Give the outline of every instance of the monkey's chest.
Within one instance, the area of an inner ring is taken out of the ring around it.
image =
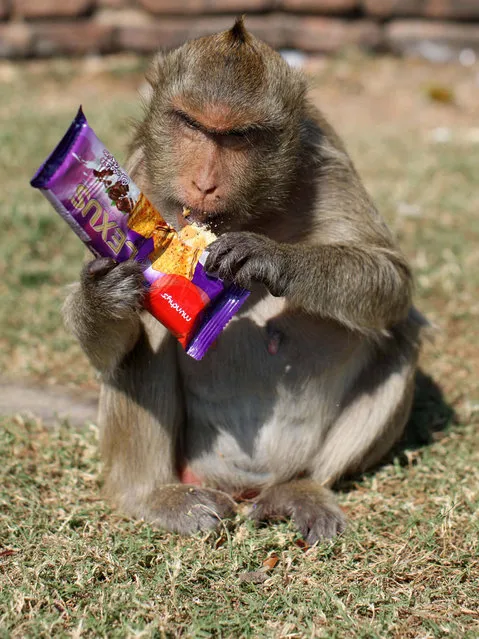
[[[230,323],[216,344],[199,363],[183,355],[180,362],[186,413],[184,440],[186,458],[196,474],[221,487],[235,490],[260,486],[272,480],[278,481],[305,470],[321,443],[323,435],[338,409],[342,385],[335,378],[336,363],[344,357],[344,331],[286,310],[283,301],[270,298],[254,305]]]

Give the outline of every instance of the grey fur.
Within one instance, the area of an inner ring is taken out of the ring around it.
[[[307,480],[298,480],[272,486],[263,491],[254,505],[251,512],[251,517],[257,521],[291,517],[307,543],[311,545],[322,539],[332,538],[344,531],[346,527],[345,517],[335,502],[333,495],[326,488],[322,489],[312,482]]]
[[[195,133],[185,148],[168,113],[170,101],[184,95],[197,111],[216,101],[230,100],[234,113],[251,113],[251,106],[269,133],[243,152],[221,150],[218,176],[226,181],[219,210],[212,213],[212,223],[220,236],[211,251],[207,267],[252,289],[251,297],[200,363],[188,358],[163,326],[141,310],[141,278],[135,265],[92,264],[84,270],[80,283],[65,302],[65,319],[103,379],[99,413],[106,493],[125,511],[173,531],[187,533],[210,528],[233,511],[229,495],[256,488],[260,492],[252,517],[292,516],[309,542],[343,531],[344,519],[326,488],[343,475],[370,467],[399,439],[409,416],[423,319],[411,305],[412,283],[410,269],[366,192],[343,145],[324,117],[307,103],[304,79],[254,36],[238,40],[225,33],[191,43],[155,61],[147,76],[153,91],[143,122],[137,126],[129,167],[132,176],[168,220],[174,223],[179,209],[178,180],[201,165],[202,149],[214,150],[212,139]],[[179,466],[187,464],[206,488],[194,490],[180,485]]]

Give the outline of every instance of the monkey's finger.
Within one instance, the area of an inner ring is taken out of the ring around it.
[[[98,281],[99,286],[105,286],[109,289],[115,288],[119,291],[123,291],[125,295],[134,293],[139,294],[144,292],[144,277],[142,272],[141,265],[131,260],[128,260],[120,264],[108,273],[103,279]]]
[[[98,279],[103,277],[119,264],[114,259],[106,257],[95,259],[87,264],[84,268],[83,273],[84,276],[93,279]]]
[[[258,278],[254,276],[254,270],[253,265],[247,262],[237,270],[233,278],[236,285],[246,289],[251,289],[253,281],[258,280]]]
[[[250,253],[251,239],[252,233],[238,232],[229,232],[216,239],[212,244],[208,246],[209,255],[206,262],[205,266],[209,265],[217,267],[224,256],[234,249],[238,249],[243,253]]]
[[[205,263],[205,267],[206,271],[212,273],[217,271],[223,257],[231,248],[228,242],[225,241],[224,238],[220,238],[208,246],[208,255]]]
[[[122,277],[135,276],[139,278],[144,279],[142,274],[143,270],[141,264],[131,259],[125,261],[120,263],[115,269],[115,273]]]
[[[263,257],[252,256],[237,270],[234,276],[234,282],[242,288],[251,289],[253,282],[259,282],[266,286],[271,295],[277,297],[281,297],[285,295],[286,285],[286,279],[282,277],[282,273],[274,261],[268,260]]]
[[[220,277],[224,279],[231,279],[236,278],[238,271],[246,265],[250,257],[248,253],[246,253],[242,247],[235,247],[227,253],[223,255],[217,268],[217,272]]]

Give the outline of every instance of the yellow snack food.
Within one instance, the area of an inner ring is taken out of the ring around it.
[[[216,238],[215,234],[203,227],[193,224],[183,227],[179,233],[168,234],[168,243],[162,249],[161,245],[156,251],[156,241],[154,254],[150,254],[153,269],[164,273],[181,275],[190,280],[192,279],[196,266],[201,255],[207,246],[213,242]]]
[[[128,217],[127,223],[129,228],[146,238],[161,234],[165,235],[165,232],[174,231],[167,223],[142,192],[140,195],[131,213]]]
[[[192,248],[203,250],[217,238],[215,234],[204,227],[199,226],[193,223],[187,225],[180,230],[178,234],[181,241]]]

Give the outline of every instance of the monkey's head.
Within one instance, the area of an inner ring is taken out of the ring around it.
[[[156,59],[146,77],[154,89],[145,119],[138,129],[145,152],[145,162],[153,199],[169,222],[177,226],[183,206],[191,210],[189,220],[209,223],[216,232],[242,229],[258,222],[258,218],[280,214],[283,209],[297,171],[301,128],[305,110],[305,84],[302,76],[285,62],[280,55],[246,31],[240,18],[229,31],[191,41],[162,57]]]

